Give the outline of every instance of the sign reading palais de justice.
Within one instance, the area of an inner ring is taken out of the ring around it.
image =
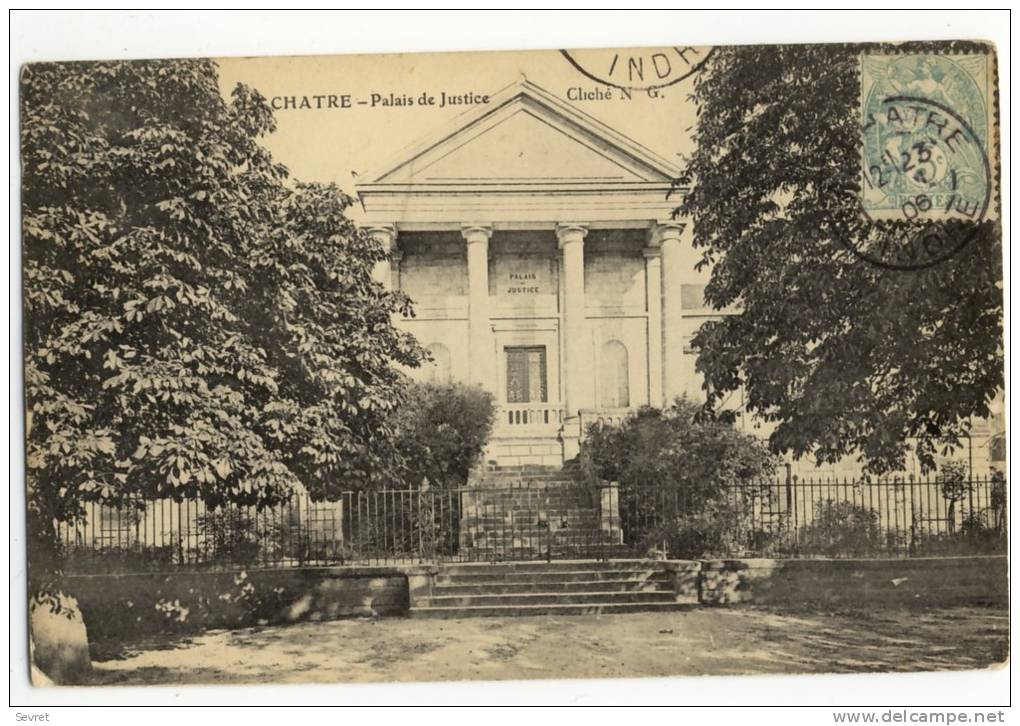
[[[556,294],[551,261],[511,257],[494,260],[490,272],[490,293],[498,296],[519,298]]]
[[[541,287],[538,282],[538,274],[532,271],[530,272],[510,272],[508,275],[509,281],[509,285],[506,289],[506,294],[511,295],[536,295],[541,293]]]

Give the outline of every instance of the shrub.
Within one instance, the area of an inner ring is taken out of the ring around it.
[[[252,565],[262,561],[276,561],[282,554],[282,529],[279,512],[269,509],[254,515],[237,508],[227,506],[208,511],[197,518],[198,531],[213,564]]]
[[[942,466],[937,478],[942,496],[947,500],[948,504],[947,516],[948,526],[951,533],[956,531],[956,504],[966,496],[972,489],[967,465],[963,462],[951,461]]]
[[[455,493],[445,493],[441,490],[428,491],[420,488],[417,492],[405,493],[395,496],[380,495],[383,505],[379,506],[380,498],[367,499],[365,507],[356,511],[357,504],[352,504],[347,513],[344,559],[383,557],[429,559],[439,554],[454,555],[458,544],[460,517],[460,497]]]
[[[588,427],[581,451],[580,466],[586,482],[617,481],[620,487],[620,516],[626,542],[643,548],[666,546],[667,556],[691,558],[727,553],[747,548],[750,519],[756,501],[767,496],[776,461],[763,444],[753,437],[736,430],[730,422],[706,414],[698,405],[680,398],[665,410],[644,407],[618,425],[596,423]]]
[[[964,518],[961,526],[959,535],[964,548],[967,552],[976,554],[980,553],[1005,552],[1008,543],[1005,528],[1001,529],[996,526],[995,513],[988,510],[969,512]]]
[[[801,528],[797,534],[797,548],[806,554],[832,557],[839,556],[861,556],[881,550],[883,545],[883,534],[878,514],[871,509],[852,502],[827,500],[816,502],[813,521]]]
[[[635,543],[645,554],[688,559],[739,554],[748,549],[749,518],[744,508],[718,499],[704,502],[700,511],[670,512],[664,517],[658,516],[650,527],[642,528],[636,518],[631,520],[630,527],[638,532]]]
[[[465,485],[470,471],[479,460],[491,433],[495,414],[493,395],[479,387],[453,382],[449,383],[412,383],[405,402],[397,413],[393,428],[395,450],[394,479],[405,488],[418,488],[425,482],[438,488],[455,488]]]
[[[992,519],[992,526],[999,532],[1004,534],[1006,530],[1007,486],[1006,480],[1004,475],[1001,471],[993,470],[991,477],[990,504]]]
[[[951,556],[1006,553],[1008,545],[1007,531],[1004,526],[1002,513],[993,506],[986,509],[966,513],[962,518],[959,528],[948,532],[931,533],[921,529],[912,542],[912,554],[928,556]]]

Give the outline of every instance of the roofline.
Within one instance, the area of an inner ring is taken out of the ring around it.
[[[559,98],[522,76],[520,80],[501,89],[491,96],[489,104],[468,110],[456,116],[437,130],[397,152],[376,168],[363,175],[367,182],[356,185],[359,190],[377,189],[381,179],[465,129],[495,113],[519,97],[530,98],[547,107],[591,134],[615,146],[645,165],[672,179],[678,178],[682,172],[677,165],[569,103]]]
[[[647,191],[672,191],[674,196],[682,196],[689,192],[689,186],[676,186],[669,181],[653,182],[644,181],[628,182],[580,181],[572,182],[524,180],[526,181],[474,181],[462,183],[456,183],[444,181],[416,183],[403,181],[393,182],[366,183],[358,185],[360,191],[397,193],[418,191],[423,193],[434,192],[455,192],[476,193],[480,190],[497,193],[512,193],[534,189],[540,189],[544,191],[589,192],[593,190],[608,193],[616,192],[627,193]]]

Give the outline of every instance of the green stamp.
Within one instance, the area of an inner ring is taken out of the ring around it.
[[[989,54],[958,55],[861,55],[862,203],[863,213],[872,220],[931,221],[956,220],[976,222],[988,218],[995,176],[989,160],[996,158],[992,145],[995,141],[992,109],[993,56]]]

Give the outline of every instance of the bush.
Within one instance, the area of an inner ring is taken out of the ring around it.
[[[1008,538],[1002,514],[994,505],[986,509],[967,513],[963,516],[960,528],[947,532],[932,533],[920,530],[911,543],[911,553],[916,556],[959,556],[985,554],[1005,554],[1008,547]]]
[[[197,526],[211,563],[225,565],[253,565],[261,562],[278,560],[282,555],[282,544],[280,515],[276,510],[268,509],[254,516],[237,508],[227,506],[208,511],[197,518]]]
[[[640,534],[633,541],[644,554],[686,559],[729,556],[745,553],[751,546],[747,539],[751,531],[749,517],[743,508],[720,500],[711,500],[704,503],[700,511],[669,513],[664,517],[657,517],[653,525],[643,529],[636,518],[631,518],[630,528]],[[628,518],[623,518],[626,529]]]
[[[941,494],[948,501],[947,520],[950,533],[956,532],[956,505],[972,491],[972,486],[969,476],[969,469],[965,463],[951,460],[943,465],[937,477]]]
[[[1006,524],[1007,500],[1007,484],[1004,473],[995,469],[992,473],[990,481],[991,485],[990,495],[991,523],[993,528],[1004,535],[1007,530]]]
[[[495,415],[494,399],[490,393],[477,386],[453,382],[449,383],[412,383],[405,403],[397,413],[393,426],[396,455],[394,477],[401,487],[417,489],[425,482],[432,486],[449,489],[466,485],[471,470],[479,460],[491,433]]]
[[[959,534],[961,542],[961,548],[965,554],[977,554],[1006,553],[1008,543],[1006,529],[997,527],[996,515],[992,510],[969,512],[963,519]]]
[[[598,422],[588,427],[581,451],[580,467],[587,482],[616,481],[620,487],[620,516],[625,542],[640,548],[665,548],[667,556],[689,558],[732,553],[749,547],[750,522],[756,502],[767,496],[776,461],[760,441],[735,429],[730,422],[705,414],[699,406],[683,398],[664,410],[644,406],[617,426]]]
[[[797,532],[797,548],[805,554],[820,556],[861,556],[880,551],[883,545],[883,534],[878,513],[868,508],[851,502],[827,500],[815,503],[814,519]]]

